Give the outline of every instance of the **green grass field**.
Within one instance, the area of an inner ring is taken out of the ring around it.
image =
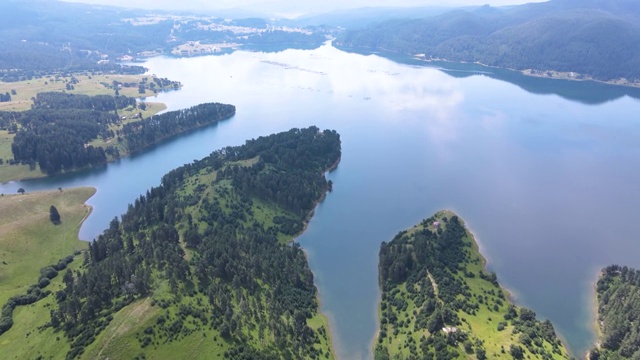
[[[11,296],[24,294],[29,286],[37,282],[40,275],[39,269],[58,262],[58,260],[72,254],[77,250],[87,249],[87,243],[78,239],[79,225],[90,212],[90,208],[84,204],[96,191],[92,188],[75,188],[52,191],[0,196],[0,304],[4,304]],[[21,359],[36,358],[40,352],[51,355],[55,358],[63,358],[70,347],[62,334],[54,334],[51,328],[42,331],[37,329],[49,321],[49,306],[55,299],[50,296],[34,304],[17,307],[13,313],[14,326],[7,332],[0,336],[0,352],[2,359]],[[53,204],[61,215],[61,224],[55,225],[49,220],[49,209]],[[58,275],[46,289],[54,292],[62,287],[62,276]],[[82,257],[76,257],[76,261],[70,263],[70,268],[78,268],[82,262]]]
[[[6,93],[15,90],[16,94],[12,96],[12,101],[0,103],[0,111],[22,111],[30,109],[33,102],[31,99],[41,92],[62,91],[73,94],[93,95],[115,95],[115,89],[108,87],[115,81],[126,83],[140,83],[144,77],[151,79],[149,75],[73,75],[78,81],[73,90],[66,90],[67,84],[71,81],[71,77],[53,76],[11,83],[0,82],[0,93]],[[157,94],[147,88],[144,94],[138,93],[138,87],[123,88],[119,89],[119,94],[139,98],[146,98],[150,99]]]

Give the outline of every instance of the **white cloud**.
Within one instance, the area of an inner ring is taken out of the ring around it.
[[[382,0],[352,0],[348,1],[338,0],[308,0],[304,1],[280,0],[218,0],[214,1],[202,0],[183,0],[179,1],[171,0],[62,0],[64,1],[117,6],[133,8],[177,10],[212,10],[232,8],[240,8],[265,12],[278,13],[323,12],[338,9],[379,6],[394,7],[425,6],[460,6],[489,4],[493,6],[513,5],[528,2],[541,2],[546,0],[424,0],[404,0],[400,1]]]

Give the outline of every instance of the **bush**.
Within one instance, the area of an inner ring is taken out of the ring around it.
[[[38,285],[40,288],[44,288],[48,286],[50,284],[50,280],[48,278],[44,277],[39,280]]]

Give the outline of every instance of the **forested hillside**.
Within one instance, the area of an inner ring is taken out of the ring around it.
[[[296,243],[290,244],[293,236],[301,231],[307,218],[315,205],[330,187],[323,173],[336,164],[341,155],[339,135],[334,131],[312,128],[298,129],[249,141],[244,146],[223,148],[203,159],[174,170],[163,177],[161,184],[136,200],[121,218],[113,220],[109,228],[90,245],[82,270],[62,272],[65,288],[52,294],[56,300],[49,320],[43,327],[31,330],[30,341],[51,341],[39,335],[55,329],[61,346],[67,346],[67,359],[145,358],[164,359],[184,358],[187,353],[194,359],[322,359],[333,358],[326,321],[319,313],[313,277],[303,252]],[[120,325],[131,315],[137,320],[125,328]]]
[[[561,359],[568,358],[567,352],[557,337],[553,326],[548,320],[538,321],[533,311],[515,306],[510,301],[507,293],[498,283],[495,273],[488,273],[485,268],[485,262],[472,235],[465,228],[461,220],[453,213],[442,211],[408,230],[400,232],[390,243],[383,243],[380,250],[379,281],[382,292],[380,329],[375,346],[375,359],[437,359],[442,360],[459,358],[482,359]]]
[[[41,93],[36,96],[31,110],[20,112],[0,112],[0,129],[15,133],[11,147],[13,155],[12,163],[28,164],[34,169],[37,164],[44,173],[52,174],[84,167],[99,165],[127,154],[139,151],[169,137],[232,117],[235,113],[235,107],[231,105],[212,103],[198,105],[191,108],[169,112],[144,119],[140,116],[132,119],[124,119],[118,115],[118,111],[127,108],[135,109],[138,105],[133,97],[100,95],[94,97],[53,92]]]
[[[640,321],[638,317],[640,313],[640,271],[623,266],[613,265],[603,269],[601,276],[597,283],[598,326],[601,334],[598,347],[594,348],[589,355],[590,360],[640,359]]]
[[[640,80],[640,28],[638,22],[640,12],[636,2],[630,0],[598,1],[552,0],[548,2],[501,8],[494,8],[486,6],[471,10],[456,10],[438,16],[416,20],[393,20],[363,29],[348,31],[336,41],[345,47],[385,50],[409,54],[424,54],[427,58],[466,62],[477,62],[491,66],[521,70],[530,69],[542,72],[551,71],[576,73],[575,78],[592,78],[605,81],[623,78],[633,82]]]

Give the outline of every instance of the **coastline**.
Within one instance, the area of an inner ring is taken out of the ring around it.
[[[309,223],[311,219],[315,213],[315,209],[324,201],[327,195],[331,190],[327,189],[317,201],[313,205],[312,210],[308,214],[303,221],[303,226],[302,230],[298,233],[293,235],[292,239],[290,243],[296,242],[299,237],[306,231]],[[332,172],[336,170],[341,160],[341,156],[339,156],[337,160],[329,167],[323,172],[324,174]]]
[[[597,285],[601,278],[603,274],[602,270],[600,270],[592,283],[593,296],[592,297],[593,303],[591,307],[592,315],[594,320],[592,325],[596,335],[596,340],[592,348],[600,348],[602,336],[602,332],[601,325],[599,317],[599,307],[598,300]],[[586,350],[585,359],[589,359],[590,350]]]
[[[407,55],[427,63],[436,62],[446,62],[456,64],[471,64],[478,65],[492,69],[506,70],[516,72],[529,77],[548,79],[565,80],[582,82],[589,81],[615,86],[620,86],[632,88],[640,88],[640,82],[632,82],[622,78],[611,80],[602,80],[596,79],[584,74],[573,72],[565,72],[554,70],[521,69],[517,69],[490,65],[479,62],[474,62],[456,61],[447,59],[435,58],[424,58],[416,55],[406,54]]]
[[[471,239],[475,244],[478,248],[478,252],[484,263],[483,268],[488,271],[487,267],[489,263],[489,258],[484,254],[486,253],[485,248],[482,243],[464,219],[458,215],[462,222],[467,232],[471,237]],[[507,293],[508,298],[509,302],[516,306],[520,308],[524,306],[519,304],[517,294],[514,290],[510,288],[505,285],[500,281],[500,277],[498,277],[498,282],[501,289]],[[563,336],[554,328],[556,332],[556,336],[560,341],[563,347],[569,356],[573,355],[567,345],[567,342]],[[458,213],[454,211],[450,210],[445,210],[457,215]]]
[[[332,358],[337,360],[338,358],[335,351],[333,332],[329,315],[325,314],[322,310],[322,300],[320,294],[320,290],[317,285],[315,280],[317,275],[309,265],[309,254],[305,248],[301,246],[301,247],[310,270],[314,277],[314,286],[316,289],[316,299],[318,306],[318,314],[324,319],[327,326],[327,337]],[[307,229],[310,221],[315,213],[316,207],[322,203],[330,191],[328,188],[314,204],[312,209],[303,221],[303,228],[299,233],[294,235],[290,243],[299,242],[298,239]],[[334,171],[338,166],[341,160],[341,156],[339,156],[337,160],[328,168],[324,172],[325,174]]]

